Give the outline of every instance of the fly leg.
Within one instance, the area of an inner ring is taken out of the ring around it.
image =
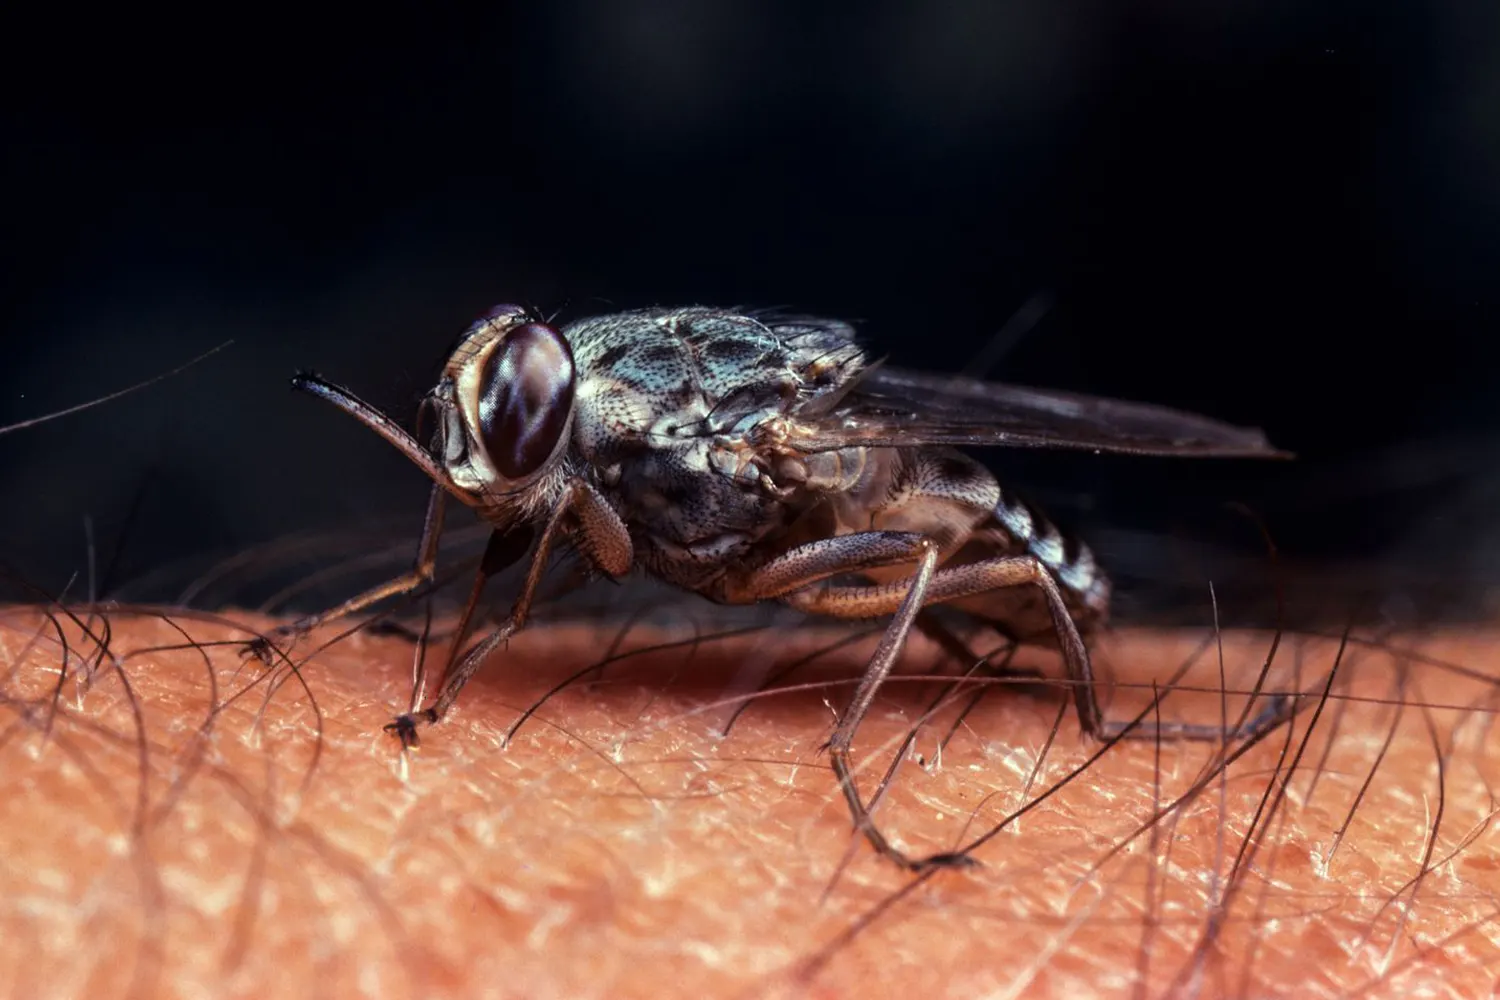
[[[748,575],[732,591],[749,598],[776,599],[805,612],[848,619],[894,615],[851,700],[841,715],[829,743],[830,758],[856,827],[879,853],[912,870],[967,863],[966,856],[946,854],[916,860],[893,846],[878,829],[855,784],[849,758],[854,735],[898,657],[917,614],[923,605],[956,600],[1006,587],[1032,585],[1041,591],[1055,630],[1083,732],[1097,739],[1109,739],[1119,731],[1106,723],[1096,697],[1095,680],[1086,647],[1054,578],[1035,556],[1005,556],[938,570],[938,548],[930,538],[914,533],[874,531],[835,537],[795,548]],[[917,572],[907,578],[879,584],[834,585],[826,582],[830,577],[909,562],[918,562]],[[1192,736],[1192,731],[1161,728],[1161,734]],[[1214,737],[1223,738],[1223,731],[1214,728]]]
[[[939,548],[922,534],[903,532],[865,532],[817,541],[793,549],[731,585],[731,595],[745,599],[778,599],[793,606],[840,618],[867,618],[895,612],[828,744],[830,759],[857,830],[864,835],[878,853],[914,871],[934,863],[931,859],[915,860],[890,843],[876,825],[856,785],[849,760],[853,739],[879,688],[895,664],[937,572]],[[879,607],[856,611],[839,598],[819,601],[818,595],[836,593],[852,589],[820,586],[821,581],[833,576],[913,561],[919,564],[914,577],[875,589],[887,592]]]
[[[927,604],[952,601],[1006,587],[1030,584],[1039,588],[1045,599],[1071,687],[1081,728],[1088,737],[1103,741],[1122,738],[1215,740],[1258,738],[1284,720],[1294,699],[1277,697],[1256,717],[1226,731],[1222,727],[1172,723],[1137,725],[1107,721],[1098,702],[1096,682],[1091,662],[1076,623],[1070,616],[1057,583],[1043,564],[1033,556],[1007,556],[941,569],[935,575],[927,593]],[[905,580],[876,586],[821,587],[786,595],[782,600],[804,611],[832,616],[857,618],[890,613],[900,601],[889,592],[907,585]]]
[[[496,629],[458,658],[450,654],[434,702],[427,709],[417,710],[422,691],[414,691],[413,708],[384,727],[398,737],[405,748],[417,744],[417,726],[438,722],[450,709],[465,685],[488,657],[524,627],[554,545],[570,519],[575,544],[595,566],[614,577],[628,573],[634,555],[626,525],[602,497],[582,479],[570,480],[541,533],[521,590],[507,617]],[[487,575],[482,566],[463,619],[462,631],[466,632]],[[462,632],[453,648],[456,652],[464,637]]]
[[[360,611],[387,598],[410,593],[434,578],[438,548],[444,520],[445,491],[435,484],[431,490],[416,558],[412,570],[376,586],[323,612],[304,617],[288,625],[277,628],[268,637],[254,639],[246,646],[245,655],[253,655],[267,663],[271,663],[276,640],[296,640],[320,625]]]
[[[498,531],[492,532],[483,555],[468,598],[453,636],[444,670],[445,676],[471,631],[474,613],[489,579],[518,561],[524,556],[535,534],[527,525],[503,533]],[[425,642],[418,642],[413,669],[413,683],[408,713],[415,713],[424,700],[426,687]]]

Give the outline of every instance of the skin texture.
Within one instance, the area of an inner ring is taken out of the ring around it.
[[[296,677],[240,657],[238,643],[281,622],[236,612],[215,621],[114,612],[86,623],[112,653],[79,691],[98,641],[29,607],[0,610],[0,993],[11,996],[1080,996],[1483,996],[1500,976],[1500,860],[1491,826],[1498,742],[1490,726],[1500,645],[1483,631],[1429,635],[1399,643],[1465,667],[1467,676],[1431,662],[1351,645],[1327,703],[1318,702],[1338,641],[1286,638],[1266,685],[1310,691],[1296,721],[1226,768],[1211,766],[1200,793],[1148,830],[1142,823],[1191,787],[1220,751],[1215,744],[1139,741],[1111,747],[1059,791],[973,852],[982,867],[918,879],[877,858],[852,832],[821,746],[874,640],[829,655],[782,683],[810,686],[756,701],[725,738],[719,728],[767,669],[847,634],[798,627],[628,659],[551,700],[504,750],[503,731],[553,684],[602,657],[617,629],[555,624],[523,632],[465,691],[454,713],[404,762],[382,725],[407,706],[412,643],[354,634],[315,654]],[[936,755],[958,709],[948,707],[921,734],[877,817],[913,853],[953,850],[1071,774],[1102,748],[1081,741],[1070,709],[1037,769],[1064,698],[1053,690],[989,693]],[[1109,717],[1131,719],[1204,634],[1125,632],[1106,637],[1096,659],[1119,681]],[[898,680],[880,698],[854,744],[867,795],[938,687]],[[1224,636],[1227,686],[1248,688],[1267,654],[1268,634]],[[1219,696],[1172,695],[1161,716],[1217,724]],[[902,667],[918,674],[944,666],[935,648],[917,642]],[[1181,683],[1218,687],[1218,666],[1210,654]],[[295,646],[297,663],[342,631],[330,625]],[[623,649],[662,640],[661,630],[637,629]]]

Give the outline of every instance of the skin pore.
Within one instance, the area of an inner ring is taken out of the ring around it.
[[[324,627],[292,648],[297,675],[241,657],[243,641],[282,622],[244,613],[166,618],[116,611],[77,620],[16,607],[0,610],[0,989],[10,996],[1102,996],[1466,996],[1486,994],[1500,975],[1500,866],[1494,849],[1493,678],[1500,675],[1500,643],[1478,631],[1388,641],[1401,655],[1351,642],[1327,700],[1320,700],[1339,640],[1283,638],[1264,686],[1306,691],[1295,721],[1225,767],[1215,744],[1133,740],[1106,748],[1082,740],[1061,691],[990,690],[938,752],[962,705],[949,705],[924,726],[876,816],[887,834],[918,854],[962,847],[1059,782],[1062,788],[973,851],[980,867],[917,878],[876,857],[852,829],[821,747],[875,639],[852,644],[801,668],[720,732],[772,663],[786,664],[850,634],[803,624],[632,657],[548,700],[505,748],[504,732],[550,687],[605,656],[619,628],[544,623],[520,635],[471,682],[452,714],[404,761],[382,726],[407,705],[413,645],[401,638],[342,634],[348,625]],[[1117,683],[1110,718],[1151,717],[1151,682],[1165,683],[1206,635],[1123,631],[1103,639],[1096,660]],[[881,696],[854,744],[867,797],[939,685],[896,679]],[[1179,683],[1211,692],[1165,698],[1160,717],[1234,723],[1245,700],[1220,701],[1218,656],[1211,647]],[[1270,634],[1225,633],[1222,659],[1229,689],[1250,689],[1268,653]],[[640,627],[621,641],[623,651],[694,634],[688,622],[670,634]],[[911,674],[944,665],[932,645],[916,641],[903,666]],[[1058,676],[1044,651],[1024,659]]]

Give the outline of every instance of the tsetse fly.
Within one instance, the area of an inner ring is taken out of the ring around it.
[[[523,626],[552,551],[567,544],[598,574],[618,579],[635,568],[721,604],[777,601],[808,613],[844,619],[891,618],[826,747],[856,827],[880,853],[911,869],[965,860],[954,855],[908,858],[877,830],[854,782],[850,762],[851,742],[923,608],[944,602],[996,625],[1014,639],[1052,642],[1060,649],[1083,731],[1107,737],[1083,637],[1106,621],[1112,588],[1090,551],[1005,491],[988,469],[954,446],[1052,447],[1148,455],[1278,457],[1262,433],[1159,407],[890,368],[869,359],[846,322],[694,307],[622,312],[555,326],[520,306],[497,306],[470,328],[421,406],[436,428],[425,443],[343,388],[312,374],[298,374],[292,384],[336,405],[385,438],[434,482],[414,570],[282,631],[289,636],[432,581],[447,495],[474,509],[494,530],[434,701],[423,709],[423,680],[415,683],[410,711],[387,726],[409,747],[419,726],[441,720],[479,666]],[[530,566],[510,614],[492,633],[459,655],[484,580],[529,554]]]

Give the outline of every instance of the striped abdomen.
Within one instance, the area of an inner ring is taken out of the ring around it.
[[[956,557],[959,562],[1001,554],[1027,553],[1035,557],[1057,581],[1076,625],[1085,634],[1108,618],[1111,591],[1111,582],[1096,562],[1090,548],[1075,536],[1063,534],[1039,512],[1020,499],[1002,490],[989,518],[978,526]],[[1012,588],[1012,592],[995,592],[957,603],[962,608],[999,624],[1012,623],[1020,637],[1028,637],[1033,631],[1043,636],[1052,632],[1052,625],[1038,594],[1026,592],[1032,588]]]
[[[940,566],[958,566],[996,557],[1033,555],[1056,580],[1072,617],[1083,633],[1101,624],[1108,615],[1111,587],[1087,546],[1061,532],[1033,508],[1004,491],[987,468],[962,453],[946,448],[906,448],[898,449],[847,449],[840,463],[845,475],[833,498],[840,533],[873,529],[921,532],[939,543],[944,553]],[[1039,590],[1034,586],[1013,586],[950,602],[1018,638],[1045,641],[1055,631]],[[869,574],[878,579],[894,578],[909,572],[909,567]]]

